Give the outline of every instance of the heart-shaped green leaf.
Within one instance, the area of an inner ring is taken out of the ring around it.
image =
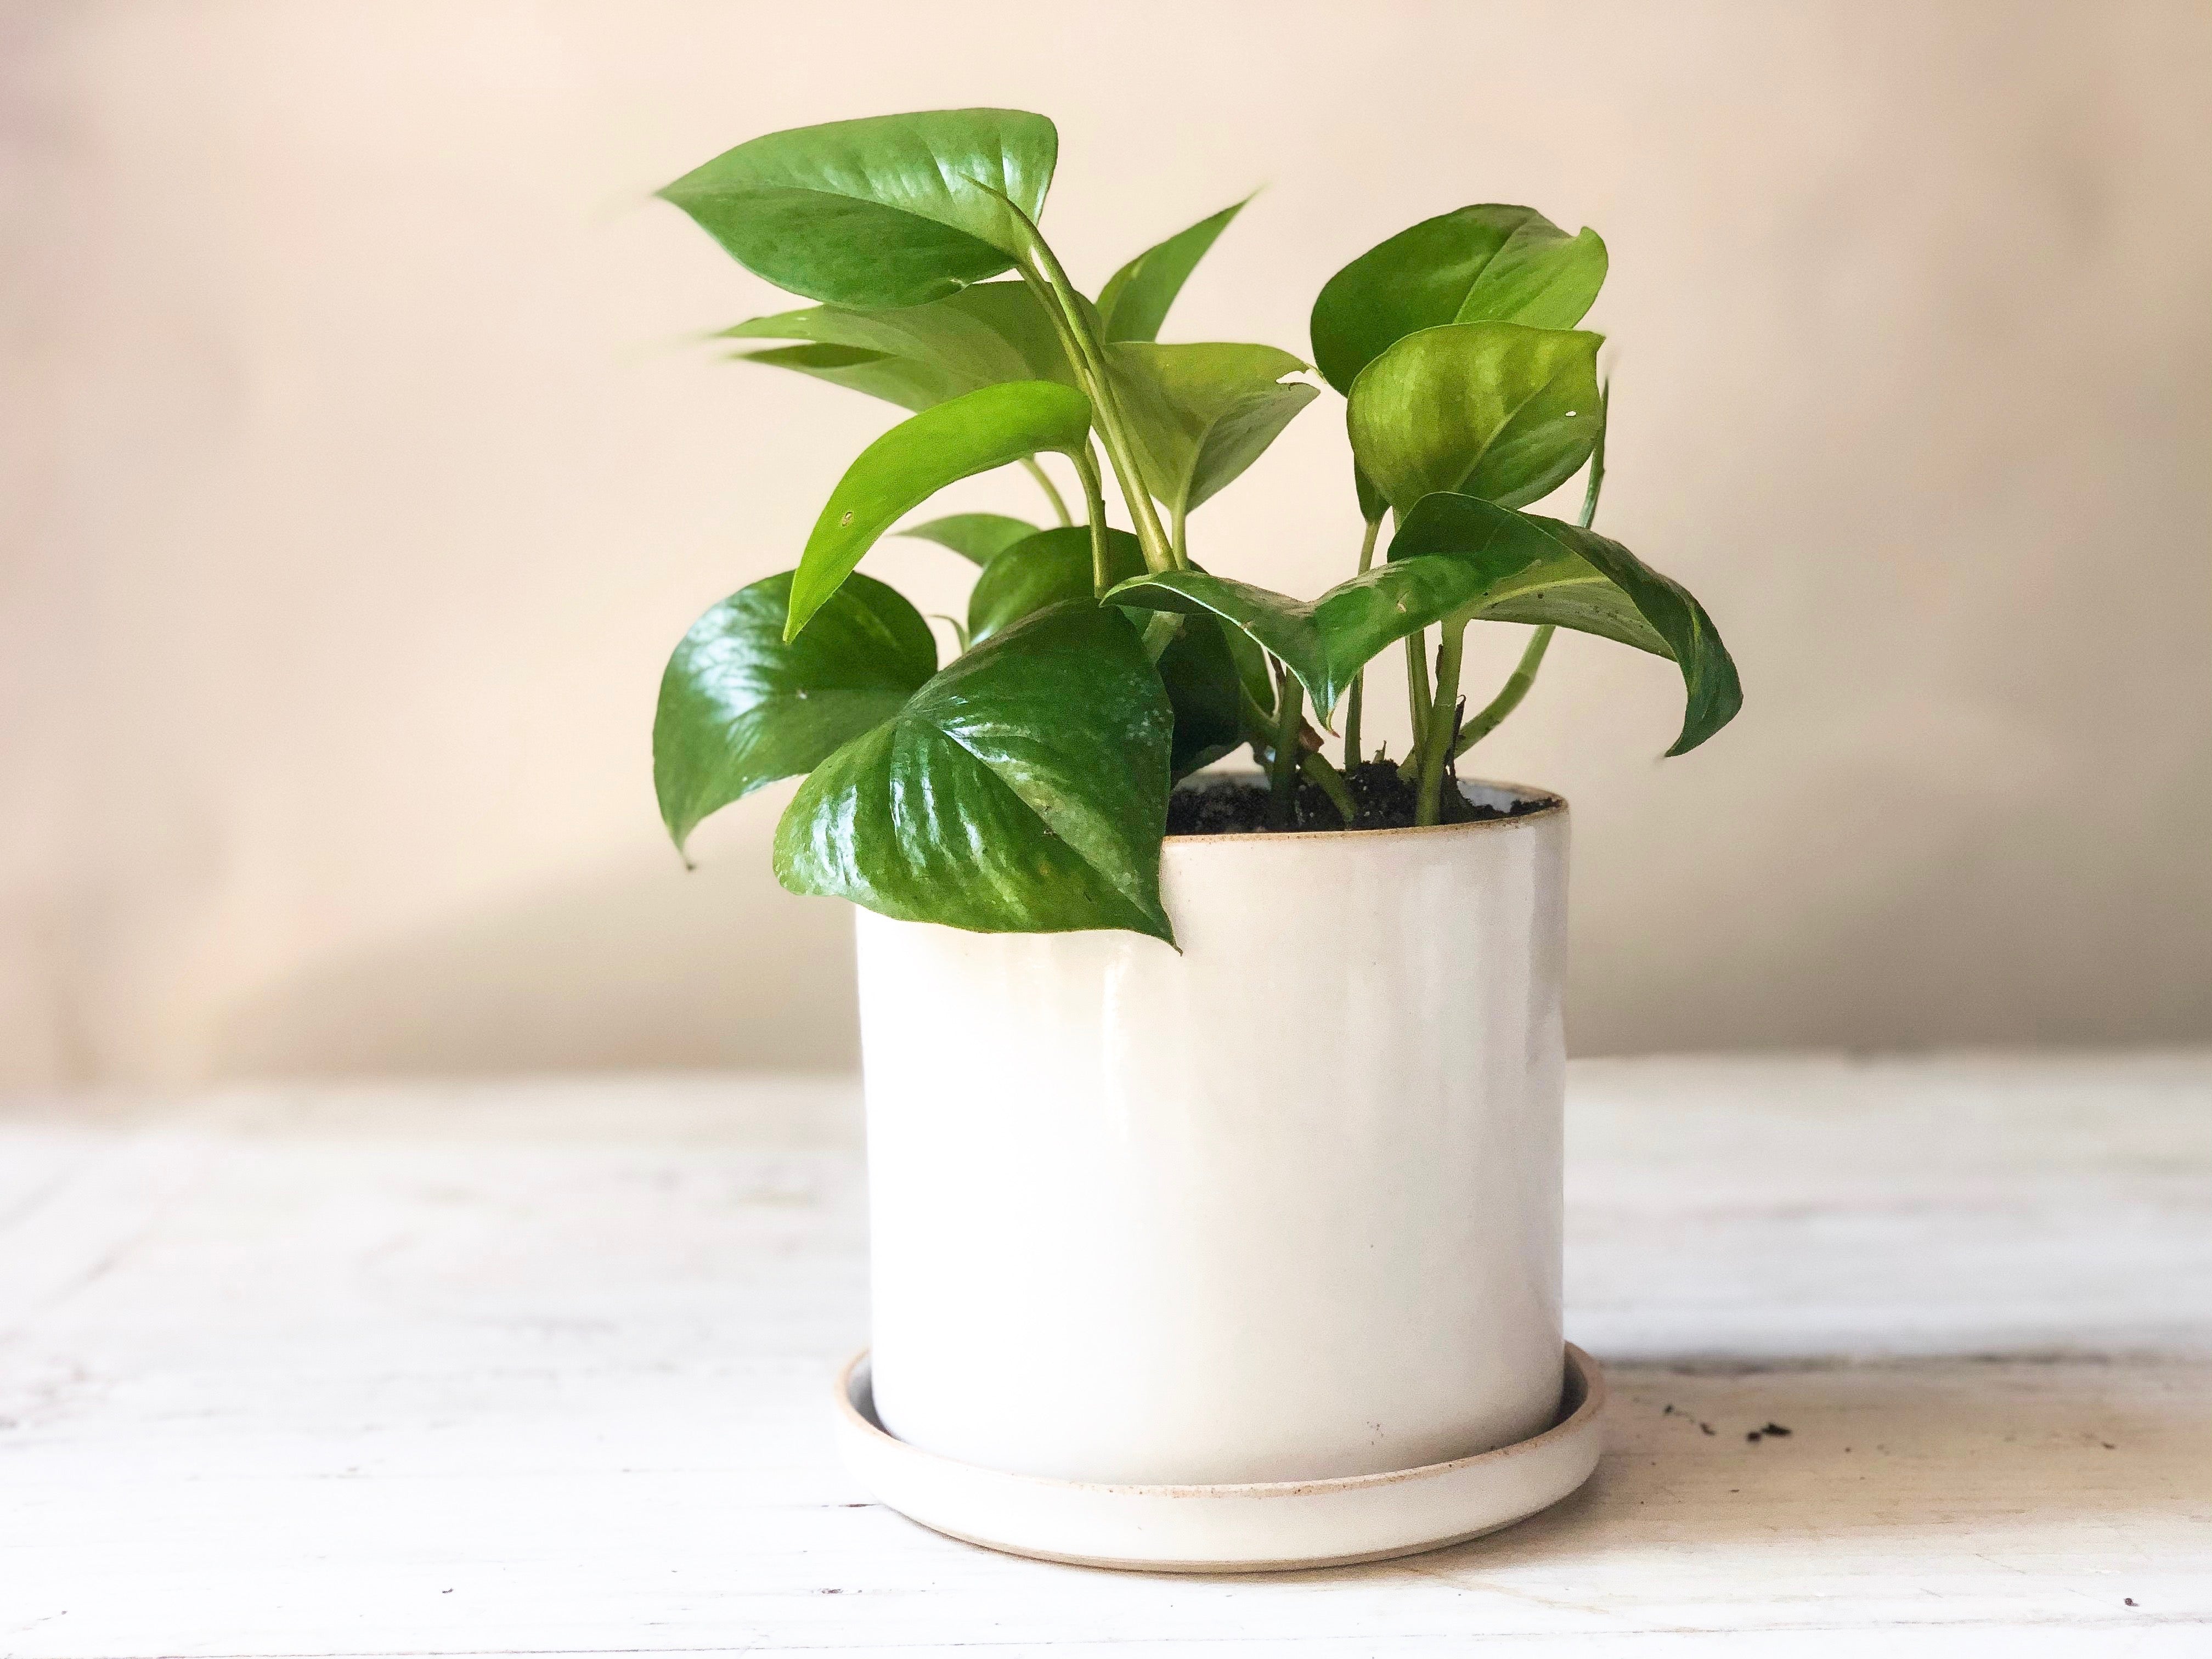
[[[958,659],[918,690],[895,716],[822,761],[799,788],[778,828],[774,856],[779,879],[793,892],[844,897],[886,915],[988,933],[1128,929],[1173,942],[1158,887],[1169,784],[1171,715],[1166,695],[1134,629],[1120,613],[1084,600],[1038,614]]]
[[[1072,453],[1087,442],[1091,406],[1080,391],[1050,381],[1018,381],[982,388],[915,415],[877,440],[854,462],[833,492],[805,545],[792,586],[786,638],[794,638],[868,550],[899,519],[951,483],[1048,450]]]
[[[1389,560],[1427,566],[1441,556],[1467,563],[1482,573],[1482,597],[1474,618],[1560,626],[1596,635],[1676,660],[1684,679],[1686,707],[1681,732],[1668,754],[1680,755],[1705,741],[1732,719],[1742,704],[1739,675],[1707,612],[1680,585],[1651,569],[1616,541],[1557,520],[1516,512],[1468,495],[1439,494],[1425,498],[1407,515],[1389,550]]]
[[[1438,326],[1407,335],[1370,363],[1352,386],[1346,410],[1356,465],[1401,516],[1423,495],[1442,491],[1468,494],[1512,507],[1538,500],[1573,474],[1588,458],[1603,422],[1595,362],[1601,336],[1487,322]]]
[[[1098,296],[1100,337],[1106,342],[1155,340],[1168,312],[1192,270],[1232,220],[1252,198],[1248,198],[1147,249],[1115,273]]]
[[[1296,675],[1325,724],[1332,722],[1335,706],[1361,667],[1388,646],[1467,605],[1480,593],[1481,574],[1465,562],[1441,558],[1382,564],[1329,590],[1315,601],[1301,602],[1263,588],[1193,570],[1150,573],[1121,583],[1106,596],[1110,605],[1213,616],[1249,637]]]
[[[779,287],[820,301],[857,307],[902,307],[937,299],[1010,269],[1021,244],[1009,204],[1034,220],[1041,211],[1056,160],[1057,131],[1043,116],[1017,111],[967,108],[837,122],[770,134],[735,148],[665,186],[659,194],[688,213],[742,264]]]
[[[1048,380],[1077,384],[1050,319],[1030,291],[1021,283],[986,283],[927,305],[870,312],[826,305],[754,319],[723,331],[722,337],[802,340],[811,345],[738,355],[746,360],[808,373],[917,410],[984,386],[1019,380]]]
[[[880,582],[856,574],[823,606],[803,637],[787,643],[781,635],[793,574],[787,571],[750,585],[707,611],[678,643],[664,674],[653,731],[654,781],[663,818],[679,852],[698,822],[772,780],[807,772],[833,750],[892,715],[937,669],[936,643],[927,623],[902,596]]]
[[[1590,229],[1571,238],[1533,209],[1483,204],[1430,219],[1390,238],[1341,269],[1322,289],[1312,313],[1311,334],[1316,362],[1329,383],[1347,394],[1362,368],[1396,341],[1419,330],[1454,323],[1502,321],[1550,329],[1571,329],[1583,319],[1604,282],[1608,258],[1602,240]]]
[[[967,618],[972,643],[979,644],[1033,614],[1072,599],[1095,598],[1092,539],[1087,526],[1045,529],[1006,548],[986,566],[970,592]],[[1139,542],[1129,532],[1109,527],[1106,536],[1109,574],[1115,582],[1146,568]]]
[[[1109,348],[1109,372],[1127,417],[1150,489],[1174,512],[1188,513],[1249,467],[1299,410],[1319,394],[1312,385],[1283,380],[1307,368],[1299,359],[1270,346],[1237,343],[1166,344],[1126,341]]]
[[[1015,543],[1040,532],[1037,526],[1011,516],[988,513],[969,513],[951,515],[893,532],[901,537],[928,540],[945,547],[980,566],[987,566],[996,555]]]

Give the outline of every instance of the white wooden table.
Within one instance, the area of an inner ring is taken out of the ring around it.
[[[862,1182],[852,1085],[722,1079],[242,1092],[168,1102],[23,1101],[0,1116],[0,1654],[29,1656],[1034,1652],[1371,1656],[1468,1651],[1562,1655],[2212,1655],[2212,1054],[2056,1060],[1600,1062],[1575,1069],[1570,1108],[1570,1331],[1612,1368],[1610,1450],[1593,1485],[1558,1510],[1493,1539],[1395,1564],[1254,1579],[1141,1577],[1027,1563],[948,1542],[862,1500],[830,1453],[828,1370],[865,1338]]]

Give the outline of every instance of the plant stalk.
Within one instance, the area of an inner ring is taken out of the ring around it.
[[[1060,526],[1065,527],[1073,525],[1073,520],[1066,501],[1056,486],[1034,455],[1024,459],[1019,463],[1032,477],[1047,496],[1054,510]]]
[[[1444,619],[1437,659],[1437,683],[1429,725],[1422,740],[1420,782],[1416,807],[1416,825],[1432,825],[1438,823],[1442,787],[1446,762],[1452,751],[1467,619],[1462,614]]]
[[[1364,666],[1354,675],[1349,691],[1344,734],[1345,765],[1348,770],[1362,763],[1361,742],[1364,697]],[[1358,573],[1364,574],[1370,569],[1382,518],[1367,522],[1358,562]]]
[[[1102,599],[1112,584],[1108,548],[1106,507],[1101,475],[1094,453],[1087,443],[1072,454],[1083,488],[1087,511],[1093,567],[1094,596]]]
[[[1494,698],[1464,726],[1453,744],[1452,757],[1455,760],[1486,736],[1514,712],[1529,692],[1555,632],[1554,624],[1543,624],[1532,635],[1516,667]],[[1609,406],[1609,382],[1601,387],[1601,425],[1590,460],[1585,495],[1579,518],[1580,526],[1589,530],[1595,519],[1605,477],[1605,443]]]
[[[1405,641],[1412,750],[1400,769],[1401,776],[1410,781],[1419,776],[1424,741],[1430,725],[1431,702],[1425,653],[1425,629],[1408,636]]]
[[[1464,726],[1451,750],[1455,760],[1488,734],[1517,708],[1529,690],[1556,629],[1551,624],[1544,624],[1535,630],[1516,667],[1495,698]]]
[[[1277,671],[1278,716],[1273,737],[1267,819],[1270,829],[1285,830],[1295,827],[1295,788],[1304,700],[1303,686],[1285,671]]]
[[[1149,568],[1156,573],[1182,567],[1161,525],[1150,491],[1146,486],[1110,382],[1103,349],[1085,316],[1080,298],[1051,248],[1033,223],[1009,202],[1006,205],[1025,228],[1029,257],[1020,262],[1021,273],[1058,323],[1062,345],[1093,406],[1093,416],[1133,521]]]
[[[1305,750],[1301,755],[1299,768],[1302,775],[1322,789],[1348,828],[1357,817],[1357,807],[1343,775],[1319,750]]]

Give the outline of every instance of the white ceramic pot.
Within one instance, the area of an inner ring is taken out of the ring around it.
[[[1562,1008],[1568,820],[1564,802],[1516,786],[1466,785],[1470,799],[1547,802],[1526,816],[1425,830],[1170,839],[1164,851],[1164,893],[1182,951],[1133,934],[981,935],[859,914],[859,963],[871,1188],[873,1405],[884,1429],[914,1447],[988,1469],[1091,1483],[1209,1484],[1326,1480],[1437,1465],[1528,1439],[1558,1419],[1563,1382],[1560,1275]]]

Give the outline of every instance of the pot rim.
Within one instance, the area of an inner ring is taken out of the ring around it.
[[[1458,823],[1364,830],[1346,829],[1322,830],[1262,830],[1166,836],[1163,847],[1180,849],[1217,844],[1239,845],[1256,842],[1304,843],[1334,841],[1367,843],[1387,839],[1509,830],[1569,815],[1568,799],[1555,790],[1505,780],[1471,777],[1455,780],[1462,791],[1470,784],[1542,799],[1546,804],[1524,813]],[[1218,777],[1261,779],[1263,775],[1253,769],[1216,774]]]

